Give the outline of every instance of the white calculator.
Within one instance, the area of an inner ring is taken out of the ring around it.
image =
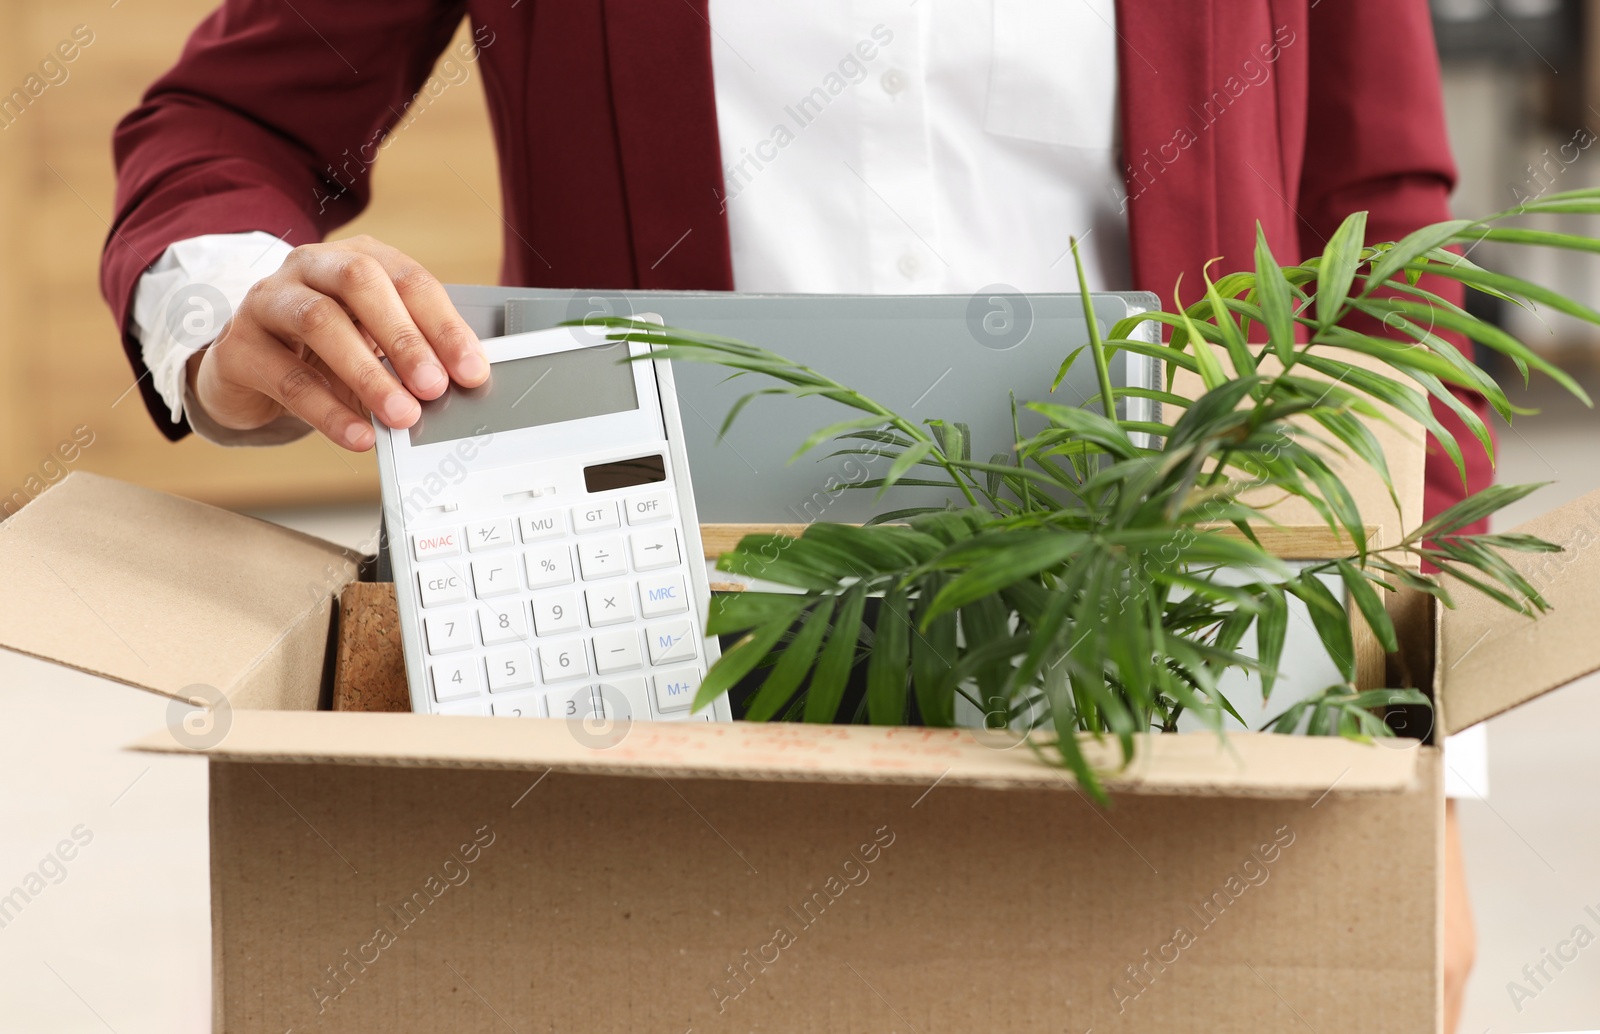
[[[692,704],[709,664],[719,656],[717,640],[703,636],[710,594],[671,368],[665,359],[627,361],[650,352],[646,343],[609,341],[599,327],[566,327],[484,340],[491,380],[475,390],[454,385],[437,400],[423,402],[421,419],[408,430],[377,425],[382,492],[412,706],[419,713],[581,719],[730,720],[725,695],[692,715]]]

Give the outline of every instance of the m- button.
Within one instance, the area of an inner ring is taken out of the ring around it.
[[[619,528],[619,519],[616,501],[588,504],[573,507],[571,511],[572,526],[577,533],[608,529]]]
[[[630,497],[624,502],[628,523],[633,526],[665,519],[672,515],[671,494],[666,491],[657,491]]]

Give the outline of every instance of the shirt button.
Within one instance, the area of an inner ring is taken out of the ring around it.
[[[890,69],[881,76],[880,83],[885,92],[892,95],[900,92],[906,88],[907,84],[906,76],[900,71],[896,69]]]
[[[917,255],[907,252],[900,257],[897,264],[899,270],[906,278],[915,278],[920,271],[921,263]]]

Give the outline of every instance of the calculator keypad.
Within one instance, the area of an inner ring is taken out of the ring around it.
[[[546,717],[588,717],[607,714],[626,704],[635,718],[684,718],[700,685],[700,632],[690,604],[690,587],[670,487],[422,532],[411,536],[412,553],[418,560],[415,590],[421,605],[430,690],[440,713]]]

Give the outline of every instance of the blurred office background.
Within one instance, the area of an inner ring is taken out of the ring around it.
[[[0,92],[8,92],[80,24],[95,38],[25,113],[0,131],[0,496],[60,476],[59,445],[88,429],[94,440],[68,465],[271,516],[353,545],[371,544],[377,475],[369,457],[353,457],[314,437],[284,449],[229,453],[192,439],[170,446],[156,433],[136,396],[97,288],[97,258],[111,212],[110,129],[178,50],[213,0],[53,0],[48,4],[0,0]],[[196,761],[143,758],[117,748],[165,720],[163,701],[15,657],[0,670],[0,813],[0,885],[9,886],[77,822],[87,823],[97,838],[69,875],[0,935],[0,1027],[33,1031],[188,1032],[206,1030],[208,974],[204,770]],[[1581,924],[1600,934],[1585,905],[1600,911],[1600,750],[1600,681],[1590,680],[1491,723],[1491,796],[1462,804],[1469,872],[1480,931],[1479,961],[1462,1031],[1528,1032],[1600,1029],[1600,949],[1584,953],[1534,998],[1512,1003],[1507,986]],[[1454,146],[1461,173],[1457,211],[1478,216],[1551,192],[1600,182],[1600,0],[1433,0]],[[493,282],[499,263],[499,196],[480,83],[469,65],[391,145],[374,171],[377,202],[348,233],[369,232],[423,259],[447,281]],[[1525,517],[1600,486],[1600,427],[1593,412],[1537,389],[1519,400],[1546,410],[1503,433],[1502,478],[1559,482],[1519,505]],[[1503,313],[1510,327],[1600,388],[1600,331],[1550,314]],[[1600,258],[1523,254],[1523,274],[1600,305]],[[1565,229],[1596,234],[1600,224],[1575,218]],[[1487,244],[1472,257],[1491,267],[1498,258]]]

